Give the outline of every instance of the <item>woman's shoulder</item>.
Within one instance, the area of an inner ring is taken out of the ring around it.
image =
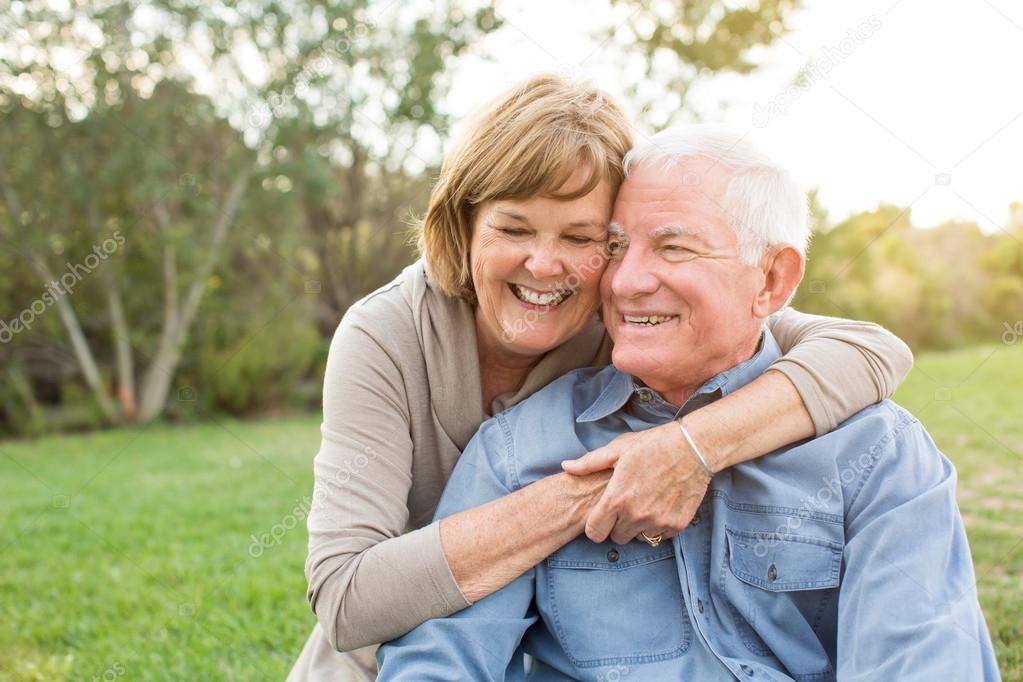
[[[370,293],[355,303],[346,311],[338,327],[338,335],[351,330],[369,337],[382,347],[389,349],[403,349],[402,355],[412,352],[419,354],[427,353],[434,336],[441,335],[445,343],[464,344],[466,334],[475,334],[471,306],[463,300],[452,298],[431,285],[424,263],[421,259],[404,268],[394,280]]]
[[[393,339],[397,333],[406,336],[414,327],[415,309],[417,308],[416,299],[425,286],[425,274],[422,261],[418,260],[403,269],[393,280],[368,294],[351,305],[344,314],[339,324],[339,331],[347,327],[355,327],[379,340]]]

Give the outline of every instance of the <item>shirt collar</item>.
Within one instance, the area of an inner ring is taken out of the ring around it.
[[[751,358],[722,372],[708,380],[690,397],[689,401],[704,394],[716,392],[723,397],[739,389],[757,378],[773,364],[782,354],[771,332],[765,326],[758,349]],[[578,416],[576,421],[580,423],[598,421],[622,409],[642,384],[631,376],[615,369],[612,377],[593,403]]]

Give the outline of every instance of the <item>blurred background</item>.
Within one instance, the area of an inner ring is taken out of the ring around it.
[[[808,189],[815,233],[806,277],[794,305],[804,311],[877,321],[908,341],[918,364],[896,398],[919,417],[960,471],[960,501],[977,564],[978,587],[1006,679],[1023,679],[1023,423],[1018,394],[1023,383],[1023,104],[1023,7],[1006,0],[824,2],[820,0],[474,2],[249,0],[244,2],[0,0],[0,679],[283,679],[315,620],[304,598],[305,515],[309,509],[322,377],[330,336],[347,307],[415,259],[407,236],[424,207],[444,150],[466,114],[516,81],[543,70],[590,78],[623,101],[643,136],[670,124],[721,120],[746,131],[790,166]]]

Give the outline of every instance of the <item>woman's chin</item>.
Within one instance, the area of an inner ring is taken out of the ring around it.
[[[560,346],[572,338],[576,330],[549,330],[532,328],[518,333],[507,334],[504,339],[508,349],[521,355],[542,355]],[[509,327],[514,330],[514,326]]]

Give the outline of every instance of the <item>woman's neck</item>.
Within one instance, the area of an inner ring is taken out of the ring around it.
[[[501,345],[477,320],[477,343],[479,359],[483,407],[484,412],[489,415],[492,403],[496,397],[505,393],[517,391],[523,384],[530,371],[538,364],[542,356],[533,356],[514,353]]]

